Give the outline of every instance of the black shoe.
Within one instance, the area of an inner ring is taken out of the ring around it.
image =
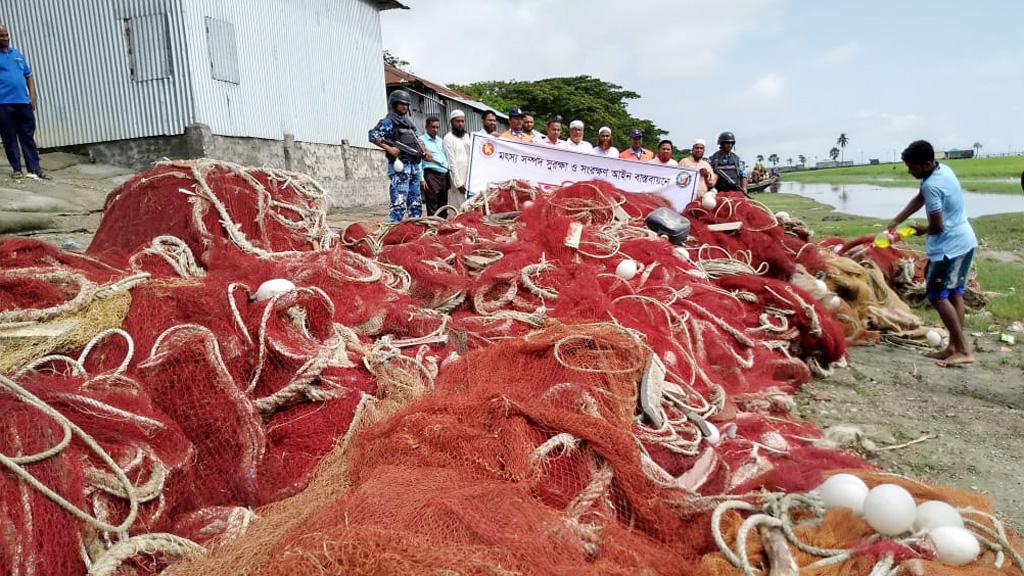
[[[50,180],[51,178],[48,174],[44,173],[41,169],[34,172],[32,173],[40,179]]]

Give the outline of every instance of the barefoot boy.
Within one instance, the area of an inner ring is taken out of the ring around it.
[[[928,355],[938,359],[940,367],[971,364],[975,361],[964,333],[964,310],[963,293],[971,267],[977,240],[973,229],[966,218],[963,193],[957,177],[948,166],[935,162],[933,147],[927,141],[920,140],[912,143],[901,154],[910,174],[921,181],[920,191],[888,225],[891,231],[922,207],[926,208],[928,225],[915,227],[918,234],[927,234],[926,249],[929,261],[926,274],[928,299],[936,309],[949,333],[949,344],[946,350]]]

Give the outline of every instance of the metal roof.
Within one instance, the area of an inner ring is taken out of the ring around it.
[[[470,96],[450,88],[442,84],[436,83],[385,63],[385,82],[387,86],[415,84],[419,84],[435,92],[442,97],[457,101],[480,111],[492,111],[500,118],[508,120],[508,116],[482,102],[475,100]]]

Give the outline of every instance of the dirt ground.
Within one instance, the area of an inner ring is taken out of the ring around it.
[[[861,450],[870,460],[886,470],[980,491],[993,497],[997,510],[1019,530],[1024,530],[1021,487],[1024,482],[1024,456],[1020,453],[1024,436],[1024,341],[1024,334],[1016,334],[1018,344],[1012,347],[999,343],[997,334],[975,333],[971,335],[978,349],[978,364],[966,369],[942,369],[918,353],[881,344],[852,350],[850,366],[803,388],[798,396],[800,414],[824,427],[840,424],[860,425],[868,439],[882,451]],[[70,240],[85,248],[99,222],[105,195],[129,176],[127,170],[88,164],[82,158],[63,155],[49,158],[52,181],[0,182],[0,233],[29,234],[55,244]],[[353,221],[385,219],[386,208],[350,210],[331,214],[330,221],[336,228]],[[886,446],[897,445],[924,437],[929,439],[900,449],[884,450]]]

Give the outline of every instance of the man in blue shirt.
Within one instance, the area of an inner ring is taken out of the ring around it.
[[[934,149],[928,142],[920,140],[912,143],[902,152],[902,158],[912,176],[922,181],[919,192],[889,224],[889,232],[894,232],[897,226],[924,206],[927,213],[928,225],[914,227],[918,234],[926,235],[926,253],[929,261],[926,276],[927,297],[936,309],[949,333],[949,343],[946,349],[927,355],[939,360],[940,367],[961,366],[973,363],[974,358],[964,332],[964,304],[962,296],[969,276],[977,241],[973,228],[966,218],[963,193],[958,179],[948,166],[936,163]]]
[[[422,144],[430,159],[424,162],[420,176],[420,185],[426,206],[427,215],[435,215],[437,211],[448,204],[448,191],[450,184],[448,163],[443,138],[439,136],[440,126],[440,121],[438,117],[432,116],[426,119],[426,132],[420,136]]]
[[[18,50],[10,46],[10,36],[6,27],[0,25],[0,132],[7,158],[13,170],[13,177],[18,180],[24,176],[22,169],[22,154],[29,172],[39,177],[44,177],[40,169],[38,150],[34,139],[35,127],[34,112],[37,100],[34,80],[31,69],[22,53]]]
[[[368,140],[387,152],[388,166],[388,174],[390,181],[390,208],[389,219],[393,224],[402,221],[407,211],[411,218],[420,218],[422,209],[419,185],[420,179],[421,159],[431,160],[430,156],[425,153],[410,114],[411,96],[405,90],[395,90],[388,97],[390,113],[379,121],[368,133]]]

